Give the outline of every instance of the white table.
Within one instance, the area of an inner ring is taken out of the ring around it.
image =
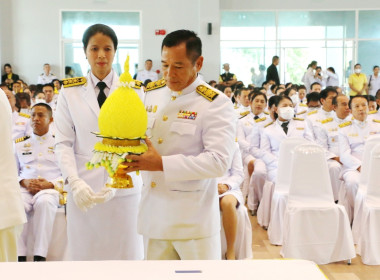
[[[222,280],[240,280],[244,279],[255,280],[299,280],[326,280],[325,276],[319,269],[315,263],[303,260],[247,260],[243,261],[105,261],[83,262],[57,262],[35,263],[31,262],[23,263],[0,263],[0,279],[7,279],[16,280],[20,279],[57,280],[124,280],[128,279],[137,280]]]

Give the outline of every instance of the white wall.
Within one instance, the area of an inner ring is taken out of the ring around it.
[[[218,27],[219,15],[218,0],[207,1],[207,5],[216,6],[211,14],[199,6],[202,0],[162,0],[158,1],[148,0],[80,0],[51,1],[47,0],[1,0],[1,11],[3,7],[3,1],[7,1],[12,3],[7,21],[11,24],[13,32],[8,41],[4,42],[1,36],[2,47],[7,51],[1,52],[1,63],[10,62],[14,67],[14,72],[19,74],[28,83],[36,83],[38,75],[42,73],[42,65],[49,62],[52,67],[52,72],[60,77],[64,77],[61,62],[60,28],[60,14],[62,10],[83,10],[110,11],[114,10],[141,11],[142,15],[142,32],[140,66],[148,58],[153,59],[154,69],[160,69],[160,48],[164,36],[156,36],[154,32],[158,29],[165,29],[168,33],[177,29],[190,29],[198,33],[204,42],[204,53],[208,56],[202,73],[207,77],[217,77],[219,68],[219,55],[214,54],[219,52],[219,36]],[[214,22],[214,35],[207,35],[207,22]],[[4,25],[2,20],[0,28],[2,30]]]

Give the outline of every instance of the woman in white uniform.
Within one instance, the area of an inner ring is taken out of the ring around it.
[[[137,214],[142,183],[141,177],[134,172],[130,174],[133,180],[134,188],[118,190],[104,187],[108,177],[104,168],[98,168],[88,171],[84,165],[91,159],[94,144],[100,140],[92,132],[99,132],[98,123],[98,117],[101,105],[117,86],[118,77],[112,69],[112,64],[117,47],[118,40],[114,31],[106,25],[96,24],[88,28],[83,35],[84,50],[91,69],[85,81],[83,77],[79,86],[66,87],[60,94],[58,99],[55,118],[56,128],[56,152],[63,177],[70,186],[67,205],[67,223],[69,252],[71,260],[112,260],[143,259],[143,246],[142,237],[137,234]],[[74,80],[69,78],[64,83],[69,84]]]

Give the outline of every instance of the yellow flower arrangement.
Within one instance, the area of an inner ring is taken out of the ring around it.
[[[116,188],[130,188],[134,186],[129,175],[126,175],[124,171],[127,167],[125,163],[125,156],[129,154],[141,154],[147,151],[147,146],[143,141],[145,138],[145,132],[147,128],[147,113],[143,103],[136,92],[132,89],[134,82],[129,72],[129,55],[124,66],[124,72],[119,79],[119,86],[106,100],[102,106],[99,114],[98,123],[100,132],[95,134],[104,140],[95,144],[92,159],[86,165],[87,169],[97,168],[103,166],[107,171],[112,180],[108,186]]]

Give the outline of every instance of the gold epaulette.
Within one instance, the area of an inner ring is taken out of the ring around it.
[[[249,115],[250,114],[243,114],[242,116],[242,113],[240,113],[241,117],[240,115],[239,119],[242,119]],[[248,111],[248,113],[249,113],[249,112]]]
[[[242,112],[239,114],[243,117],[247,116],[250,112],[251,111],[244,111],[246,112]]]
[[[323,124],[333,121],[333,118],[331,117],[329,118],[328,118],[324,120],[321,121],[322,125]]]
[[[299,106],[303,107],[307,107],[307,105],[303,103],[299,103]]]
[[[318,110],[315,110],[308,113],[308,115],[310,115],[314,114],[318,112]]]
[[[20,116],[27,118],[30,118],[30,115],[25,113],[20,112],[19,115]]]
[[[300,118],[295,117],[294,119],[293,117],[293,120],[304,121],[306,119]]]
[[[377,110],[373,110],[368,112],[369,115],[374,114],[378,113],[377,112]]]
[[[150,91],[166,86],[166,82],[165,79],[160,79],[160,80],[148,83],[148,84],[146,88],[146,92]]]
[[[138,80],[134,80],[134,84],[133,88],[140,89],[143,84],[144,83]]]
[[[63,86],[64,88],[76,86],[82,85],[86,84],[87,80],[85,77],[76,77],[74,78],[70,78],[64,79],[62,80]]]
[[[15,140],[15,144],[16,143],[22,142],[30,138],[30,136],[23,136],[25,137],[21,137]]]
[[[305,110],[303,111],[298,113],[295,115],[300,115],[306,113],[308,111]]]
[[[204,85],[200,85],[196,88],[196,92],[205,98],[210,101],[212,101],[216,98],[218,97],[219,93],[216,91]]]
[[[340,129],[341,128],[351,125],[353,123],[350,121],[346,121],[348,122],[345,122],[339,125]]]
[[[265,111],[264,110],[264,114],[269,115],[269,113]]]
[[[380,120],[374,119],[373,118],[373,122],[380,123]]]
[[[261,122],[266,120],[266,117],[264,117],[262,118],[256,119],[255,121],[256,123]]]
[[[273,121],[269,123],[264,126],[264,128],[265,128],[273,124],[275,122]]]

